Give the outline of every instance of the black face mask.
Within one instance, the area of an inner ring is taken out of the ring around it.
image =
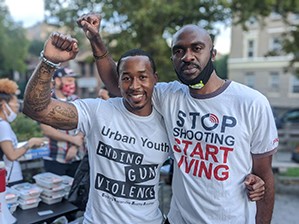
[[[190,88],[197,89],[201,89],[208,81],[211,75],[215,68],[214,67],[212,60],[212,56],[213,48],[210,53],[210,58],[207,64],[204,69],[200,72],[198,76],[192,80],[188,80],[182,77],[176,71],[178,79],[184,84],[189,86]]]

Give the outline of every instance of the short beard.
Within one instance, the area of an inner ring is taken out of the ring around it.
[[[178,78],[183,84],[187,85],[191,88],[197,89],[201,89],[208,81],[211,75],[215,69],[212,60],[212,54],[211,52],[210,58],[207,64],[203,70],[198,74],[198,76],[191,80],[186,79],[181,76],[176,70],[176,73]]]

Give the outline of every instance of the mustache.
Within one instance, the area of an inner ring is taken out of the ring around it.
[[[187,62],[189,63],[184,63],[182,67],[181,66],[181,70],[183,70],[187,69],[187,67],[191,66],[196,68],[200,70],[202,70],[200,65],[197,64],[192,62]]]

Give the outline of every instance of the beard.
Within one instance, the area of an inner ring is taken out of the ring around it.
[[[191,79],[187,79],[183,77],[180,73],[175,70],[178,78],[183,84],[187,85],[192,88],[197,89],[201,89],[208,81],[215,68],[214,67],[211,57],[213,56],[211,55],[209,60],[207,64],[204,68],[195,78]]]

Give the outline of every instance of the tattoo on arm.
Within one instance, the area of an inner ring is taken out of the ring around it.
[[[57,105],[50,110],[47,114],[45,118],[45,120],[48,120],[53,121],[52,125],[54,126],[58,126],[61,128],[76,128],[78,119],[78,117],[77,113],[75,113],[73,104],[72,106],[70,103],[67,107],[63,107],[59,105]]]
[[[59,101],[51,98],[51,87],[50,85],[54,69],[45,64],[41,62],[34,73],[29,82],[27,86],[25,95],[26,101],[24,109],[25,114],[34,119],[38,121],[60,129],[73,129],[77,127],[78,117],[75,106],[69,103]]]
[[[50,85],[51,79],[51,75],[54,70],[54,69],[42,63],[41,64],[37,69],[36,74],[33,75],[30,82],[29,83],[26,91],[28,95],[27,98],[27,102],[30,106],[32,111],[37,112],[39,112],[45,109],[49,104],[51,100],[51,90]]]

